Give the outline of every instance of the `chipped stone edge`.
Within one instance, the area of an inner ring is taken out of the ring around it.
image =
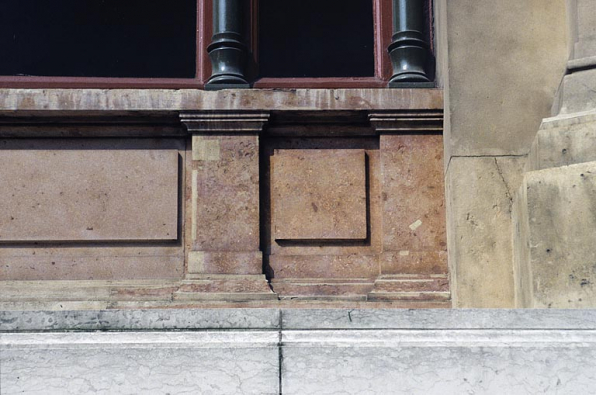
[[[0,332],[150,331],[197,331],[220,330],[372,330],[461,330],[467,329],[492,330],[526,329],[531,330],[596,330],[596,309],[407,309],[279,309],[238,308],[234,309],[160,309],[138,310],[90,310],[68,311],[0,311]]]

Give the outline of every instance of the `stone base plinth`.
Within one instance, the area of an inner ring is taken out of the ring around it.
[[[547,393],[590,394],[596,385],[596,310],[373,310],[345,309],[329,310],[307,309],[172,309],[168,310],[60,311],[0,312],[0,381],[3,393],[81,394],[90,392],[107,394],[146,393],[152,394],[177,393],[286,395],[291,394],[454,394],[472,393],[495,394]]]
[[[513,236],[515,262],[516,304],[520,307],[552,307],[556,308],[579,307],[596,307],[596,273],[595,269],[596,253],[594,246],[594,229],[596,229],[596,218],[593,213],[596,208],[596,161],[572,165],[529,172],[524,175],[524,179],[515,199],[513,216],[515,223],[515,232]]]

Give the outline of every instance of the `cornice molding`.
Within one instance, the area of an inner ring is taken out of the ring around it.
[[[260,133],[269,119],[271,113],[263,111],[194,111],[192,112],[184,112],[180,113],[180,120],[186,127],[189,132],[196,133]]]
[[[376,111],[369,113],[368,117],[371,124],[377,133],[412,133],[435,132],[443,132],[443,111]]]

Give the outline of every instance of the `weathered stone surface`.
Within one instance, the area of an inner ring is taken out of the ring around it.
[[[277,279],[290,278],[311,278],[315,279],[330,278],[376,278],[380,273],[380,267],[377,255],[367,255],[351,254],[349,255],[272,255],[269,259],[269,265],[275,278]]]
[[[442,74],[449,74],[446,89],[446,117],[449,124],[446,128],[446,159],[456,156],[493,155],[523,155],[527,153],[542,118],[549,116],[553,97],[564,73],[568,56],[568,28],[565,2],[560,0],[533,0],[529,1],[507,0],[493,1],[486,3],[475,0],[442,0],[439,9],[446,14],[444,22],[448,44],[448,61]]]
[[[188,274],[186,279],[173,295],[174,299],[179,300],[188,300],[231,301],[270,300],[277,300],[277,295],[273,293],[264,275],[202,275]]]
[[[471,330],[414,330],[366,330],[282,331],[283,357],[281,368],[281,393],[286,394],[446,394],[481,393],[485,394],[508,393],[590,393],[596,383],[593,360],[596,356],[596,337],[593,331],[571,330],[565,331]]]
[[[221,329],[279,329],[280,321],[280,309],[234,309],[161,309],[139,310],[98,310],[60,311],[0,311],[0,331],[120,331],[143,330],[176,330]]]
[[[573,25],[572,30],[572,37],[574,42],[573,51],[573,58],[578,59],[596,55],[596,4],[590,0],[569,0],[570,21]]]
[[[318,256],[345,255],[372,255],[379,254],[382,250],[382,221],[380,156],[378,148],[378,141],[371,139],[361,139],[348,138],[336,139],[328,138],[318,139],[291,139],[285,140],[280,143],[274,140],[265,146],[266,154],[272,156],[276,147],[280,146],[286,149],[306,150],[327,148],[328,149],[351,150],[358,150],[366,147],[365,152],[368,163],[368,193],[370,220],[368,224],[371,237],[365,240],[351,240],[319,242],[315,240],[308,240],[302,243],[283,242],[279,243],[275,240],[272,230],[272,219],[266,212],[265,234],[270,243],[270,255],[290,255],[294,256],[301,255]],[[270,179],[267,169],[264,169],[266,180]]]
[[[538,170],[592,161],[596,161],[596,112],[583,113],[572,116],[561,116],[545,119],[533,143],[525,170],[529,171]]]
[[[251,274],[262,274],[262,253],[257,251],[255,252],[223,252],[201,251],[189,251],[188,260],[188,273],[213,274],[236,274],[240,275]]]
[[[4,140],[0,145],[0,202],[0,242],[15,241],[48,241],[175,240],[178,236],[178,151],[174,149],[134,149],[134,144],[129,141],[109,144],[99,141],[61,141],[59,146],[36,140],[23,143]]]
[[[304,279],[294,278],[292,279],[273,279],[271,282],[271,287],[279,296],[283,300],[301,299],[310,300],[329,300],[358,301],[366,301],[368,293],[372,291],[374,285],[372,280],[360,279]]]
[[[525,307],[553,307],[557,308],[574,307],[596,307],[596,249],[594,249],[594,229],[596,229],[596,161],[579,164],[531,172],[526,173],[519,195],[520,205],[517,211],[516,246],[516,266],[519,272],[520,280],[517,291],[519,304]]]
[[[2,393],[47,393],[73,394],[92,393],[102,394],[161,393],[242,394],[269,395],[279,394],[278,345],[279,334],[273,331],[249,331],[245,332],[223,331],[201,331],[197,332],[91,333],[0,334]]]
[[[192,237],[194,241],[193,249],[199,251],[258,251],[259,247],[259,160],[258,135],[242,135],[240,136],[194,136],[193,154],[192,187],[192,200],[191,217],[193,222]]]
[[[455,329],[466,330],[492,329],[543,330],[596,330],[596,309],[383,309],[341,308],[337,309],[311,308],[306,309],[277,307],[269,309],[236,308],[188,309],[105,310],[21,311],[0,311],[1,332],[37,332],[74,330],[83,331],[99,331],[163,330],[168,331],[218,329],[230,330],[255,329],[296,330],[354,329],[423,330]]]
[[[276,240],[310,240],[367,239],[367,195],[366,175],[367,169],[364,150],[276,150],[271,160],[273,235]]]
[[[596,357],[596,310],[531,310],[460,309],[432,310],[352,309],[289,309],[187,310],[20,312],[0,312],[0,325],[3,331],[17,331],[0,334],[1,379],[3,392],[84,393],[151,393],[276,394],[283,393],[314,394],[353,393],[386,394],[503,393],[590,393],[596,382],[593,362]],[[92,332],[62,333],[66,328]],[[47,331],[59,333],[27,333]]]
[[[446,251],[445,212],[442,151],[442,135],[382,135],[380,148],[381,154],[382,199],[383,211],[382,219],[383,225],[383,251]]]
[[[183,277],[184,264],[183,253],[181,247],[96,247],[90,246],[84,247],[62,246],[51,245],[46,248],[0,248],[0,281],[13,280],[94,280],[145,279],[174,279]]]
[[[512,246],[511,236],[513,231],[511,216],[513,193],[520,184],[525,158],[521,157],[505,157],[489,158],[452,158],[447,175],[447,194],[450,207],[449,217],[449,256],[452,291],[454,307],[512,307],[514,302],[513,281]]]
[[[282,312],[282,325],[283,329],[298,330],[355,329],[473,329],[517,329],[524,330],[547,329],[559,330],[572,329],[596,329],[596,310],[591,309],[577,310],[554,309],[550,310],[516,309],[421,309],[415,310],[371,309],[285,309]]]
[[[570,114],[580,112],[593,110],[596,106],[596,69],[581,71],[577,71],[564,77],[558,92],[558,98],[560,109],[559,114]]]
[[[304,111],[386,109],[443,109],[443,91],[435,89],[401,89],[397,90],[375,89],[306,89],[284,90],[230,90],[214,92],[195,89],[168,90],[162,89],[0,89],[0,114],[14,115],[14,111],[41,111],[45,113],[67,113],[71,111],[103,113],[110,111],[120,113],[134,111],[153,113],[200,109],[205,110],[236,110],[240,109],[269,111],[273,109],[284,108],[289,110]]]
[[[447,255],[447,250],[431,251],[415,251],[403,250],[394,252],[385,252],[380,255],[381,270],[383,274],[442,274],[448,272]]]

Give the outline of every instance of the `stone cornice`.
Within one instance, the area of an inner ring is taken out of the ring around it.
[[[269,119],[270,113],[261,111],[214,111],[206,112],[198,111],[196,112],[184,112],[180,114],[180,120],[186,127],[189,132],[222,133],[260,133]]]
[[[377,133],[406,133],[429,132],[441,132],[443,129],[443,111],[434,110],[428,111],[420,110],[422,111],[382,111],[369,113],[369,121]]]

